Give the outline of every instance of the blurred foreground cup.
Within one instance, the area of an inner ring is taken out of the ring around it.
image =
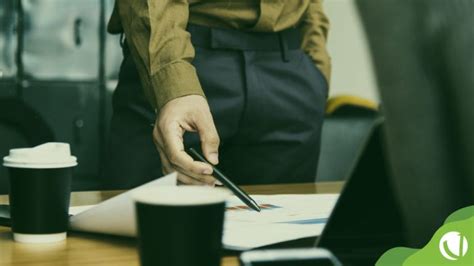
[[[177,187],[154,187],[141,189],[133,195],[135,205],[140,261],[142,266],[152,265],[157,266],[220,266],[225,205],[225,200],[230,194],[227,190],[218,188],[191,186],[179,186]]]

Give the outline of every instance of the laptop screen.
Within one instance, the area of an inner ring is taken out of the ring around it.
[[[316,242],[316,246],[330,249],[344,264],[357,261],[373,265],[378,258],[387,250],[403,243],[404,230],[400,212],[396,202],[383,153],[382,130],[383,119],[376,120],[370,136],[352,174],[346,184],[322,234]]]

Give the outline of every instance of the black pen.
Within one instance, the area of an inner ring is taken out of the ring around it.
[[[208,161],[200,154],[195,150],[195,149],[191,148],[189,150],[194,159],[210,164],[213,169],[213,176],[218,180],[226,187],[229,189],[241,200],[249,207],[256,211],[260,212],[260,208],[256,202],[244,191],[227,178],[224,174],[211,163]]]

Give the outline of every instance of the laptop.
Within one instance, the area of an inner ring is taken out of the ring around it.
[[[315,246],[329,249],[345,265],[374,265],[376,261],[386,250],[404,244],[404,224],[388,172],[388,168],[384,157],[383,144],[383,117],[375,120],[370,134],[358,160],[355,165],[352,174],[347,181],[331,215],[321,235],[317,238]]]

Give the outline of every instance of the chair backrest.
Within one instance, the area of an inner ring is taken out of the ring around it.
[[[358,6],[371,48],[386,121],[388,155],[396,193],[407,226],[408,246],[419,247],[427,243],[449,214],[462,207],[474,204],[474,109],[472,105],[474,97],[474,19],[472,12],[474,8],[474,1],[458,0],[386,0],[382,1],[364,0],[357,0]]]
[[[375,113],[355,114],[351,115],[335,113],[327,116],[324,121],[322,129],[321,147],[321,151],[316,181],[337,181],[346,180],[352,173],[357,162],[369,139],[371,131],[375,125],[378,115]]]

